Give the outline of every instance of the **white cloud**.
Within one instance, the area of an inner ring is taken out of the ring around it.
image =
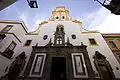
[[[89,14],[87,14],[89,15],[85,18],[87,22],[88,19],[90,26],[87,28],[90,30],[97,30],[101,32],[102,33],[120,33],[120,29],[119,31],[120,27],[120,15],[115,15],[110,13],[110,11],[102,7],[97,11]]]
[[[36,25],[38,25],[43,21],[41,20],[37,20],[36,23]]]
[[[109,14],[106,18],[106,20],[100,25],[95,28],[100,31],[102,33],[120,33],[120,15]]]
[[[26,16],[23,14],[22,14],[18,17],[20,17],[20,19],[26,23],[27,21],[27,16]]]
[[[91,29],[97,28],[95,27],[103,23],[105,20],[108,14],[109,16],[110,13],[111,12],[106,9],[102,7],[97,11],[95,11],[87,15],[86,19],[89,23],[88,29],[93,30]]]
[[[44,20],[38,20],[40,19],[36,20],[36,24],[35,22],[33,29],[32,27],[32,31],[36,30],[39,26],[39,24]]]

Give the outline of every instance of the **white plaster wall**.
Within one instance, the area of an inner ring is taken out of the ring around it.
[[[15,33],[13,34],[17,35],[17,36],[22,42],[24,39],[24,37],[26,33],[21,24],[14,24],[13,28],[10,28],[12,29],[8,32]]]
[[[0,65],[1,63],[0,68],[0,77],[4,75],[5,73],[4,72],[7,66],[11,66],[10,65],[12,61],[13,60],[14,60],[14,59],[18,54],[19,56],[19,54],[21,50],[21,46],[20,48],[21,45],[19,41],[11,34],[6,34],[6,36],[0,44],[0,51],[3,52],[4,52],[5,49],[9,46],[12,41],[13,41],[17,44],[14,50],[14,53],[12,57],[13,58],[12,60],[5,57],[1,55],[0,56]]]
[[[11,62],[12,61],[6,58],[1,55],[0,56],[0,77],[3,76],[4,76],[6,67],[10,65]]]
[[[26,36],[25,38],[25,32],[21,24],[10,24],[0,23],[0,30],[1,30],[8,25],[12,25],[14,26],[10,29],[9,33],[13,33],[20,39],[22,43],[19,42],[14,35],[10,34],[5,34],[6,36],[0,43],[0,51],[3,52],[4,52],[5,49],[9,46],[12,41],[13,41],[17,44],[14,50],[14,53],[12,57],[12,61],[11,59],[7,59],[7,58],[1,55],[0,56],[0,65],[1,63],[0,68],[0,77],[4,75],[5,73],[4,72],[7,66],[10,66],[11,63],[15,58],[17,56],[23,51],[24,51],[23,43],[24,45],[26,38],[25,40]],[[26,58],[28,58],[31,52],[30,52],[32,49],[27,50],[28,49],[24,49],[27,51],[24,52],[26,52],[28,57]]]

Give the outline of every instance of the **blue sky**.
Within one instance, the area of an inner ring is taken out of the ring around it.
[[[86,28],[93,30],[96,29],[100,31],[105,33],[105,31],[103,31],[105,27],[103,26],[109,26],[107,25],[110,22],[108,21],[107,21],[108,23],[107,23],[106,22],[107,19],[109,20],[112,16],[112,19],[115,18],[114,21],[120,19],[120,16],[117,16],[109,13],[111,12],[109,11],[93,0],[37,0],[39,8],[35,9],[31,9],[28,5],[27,0],[18,0],[18,1],[1,11],[0,12],[0,20],[15,20],[24,21],[27,26],[29,30],[30,31],[34,30],[37,26],[38,28],[38,23],[41,21],[47,20],[51,17],[52,13],[51,15],[52,9],[53,11],[56,7],[57,6],[65,6],[66,9],[70,11],[70,16],[74,19],[81,20],[83,22],[83,26]],[[110,31],[106,30],[109,32],[117,32],[117,33],[120,31],[112,31],[113,29],[110,30]],[[117,25],[119,23],[118,21]],[[102,24],[106,24],[106,25],[105,25]],[[104,0],[100,0],[102,1]],[[102,27],[100,26],[102,25]]]

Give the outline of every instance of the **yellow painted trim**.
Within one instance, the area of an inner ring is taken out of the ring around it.
[[[81,28],[86,31],[92,33],[101,33],[97,31],[92,31],[85,29],[82,25],[81,23]],[[86,32],[81,32],[84,33]]]
[[[38,35],[39,33],[38,33],[39,32],[38,30],[40,30],[41,27],[42,27],[43,24],[41,25],[39,24],[39,27],[35,30],[24,35]],[[47,24],[45,23],[45,24]],[[37,31],[38,31],[38,32]],[[37,33],[36,32],[37,32]]]
[[[66,8],[63,6],[58,6],[55,8]]]
[[[79,24],[81,24],[83,23],[77,20],[73,20],[71,21]]]
[[[63,28],[64,26],[62,24],[58,24],[57,27]]]
[[[12,42],[10,44],[7,48],[8,49],[13,42],[15,45],[13,49],[12,50],[14,50],[14,48],[15,48],[17,44],[12,40]]]
[[[38,35],[40,33],[26,33],[28,34],[24,34],[27,35]]]
[[[27,46],[26,45],[26,44],[28,40],[26,40],[25,44],[24,42],[24,47],[28,47],[32,44],[32,39],[29,45]]]
[[[88,38],[89,43],[90,46],[98,46],[98,44],[95,39],[96,38]],[[90,40],[89,39],[94,39],[94,40],[96,44],[91,44]]]
[[[41,25],[39,25],[39,27],[35,30],[32,32],[30,32],[24,35],[36,35],[40,34],[36,31],[40,30]],[[37,33],[36,34],[36,32],[37,32]]]
[[[88,34],[88,33],[101,33],[99,31],[90,31],[90,30],[85,29],[82,25],[82,22],[80,22],[80,21],[78,22],[77,20],[76,21],[72,21],[78,23],[80,25],[80,30],[82,34]],[[85,31],[82,31],[82,30],[85,30]],[[85,32],[85,31],[87,31]],[[77,22],[76,22],[77,21]]]
[[[82,22],[77,20],[72,20],[72,22],[77,23],[80,25],[80,30],[82,34],[86,34],[87,33],[88,34],[88,33],[101,33],[97,31],[91,31],[86,29],[82,26]],[[84,32],[82,30],[86,30]],[[85,32],[86,31],[86,32]]]
[[[42,25],[48,23],[48,21],[44,21],[39,24],[40,25]]]
[[[8,25],[5,27],[0,31],[1,33],[5,31],[4,30],[8,27],[10,27]],[[8,31],[13,27],[14,26],[12,26]]]
[[[94,32],[90,31],[92,32],[81,32],[82,34],[86,34],[95,33],[99,33],[101,32],[96,32],[92,31]]]

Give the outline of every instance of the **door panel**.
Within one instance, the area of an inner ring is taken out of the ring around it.
[[[53,57],[52,60],[51,71],[50,80],[66,80],[66,59],[63,57]]]

